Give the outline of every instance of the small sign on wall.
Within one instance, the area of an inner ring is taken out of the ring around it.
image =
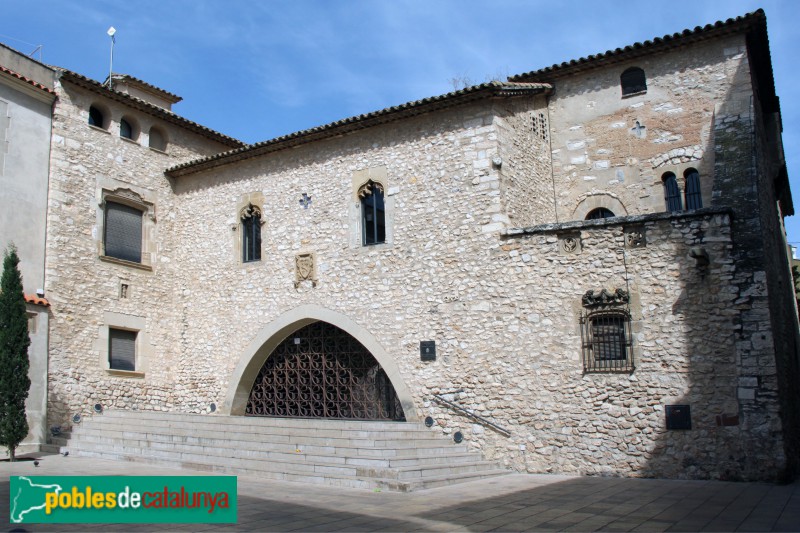
[[[420,356],[422,361],[435,361],[436,357],[436,352],[435,341],[420,341]]]

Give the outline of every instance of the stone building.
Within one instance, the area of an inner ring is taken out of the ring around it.
[[[50,308],[49,424],[65,425],[97,404],[104,409],[321,418],[359,418],[419,421],[429,416],[441,433],[462,435],[471,448],[518,471],[731,479],[776,479],[794,475],[798,467],[798,328],[782,218],[794,213],[781,144],[780,110],[772,76],[764,13],[757,13],[493,82],[351,118],[248,146],[172,114],[177,97],[129,76],[114,76],[103,85],[71,72],[59,71],[53,120],[45,282]]]

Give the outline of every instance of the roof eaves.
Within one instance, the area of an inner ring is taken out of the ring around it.
[[[719,35],[747,31],[759,24],[765,24],[766,18],[764,11],[759,9],[752,13],[702,26],[698,26],[693,29],[686,29],[681,32],[666,35],[642,42],[638,42],[627,46],[549,66],[541,69],[520,74],[509,77],[508,81],[547,81],[560,77],[595,68],[674,48],[714,37]]]
[[[521,83],[493,81],[441,95],[422,99],[355,116],[257,143],[197,160],[187,162],[167,169],[165,173],[171,177],[178,177],[221,166],[246,159],[323,139],[342,135],[386,123],[424,114],[488,97],[511,97],[543,93],[551,90],[553,86],[543,83]]]
[[[112,80],[120,80],[134,83],[141,86],[163,98],[173,103],[177,103],[183,100],[183,98],[177,95],[128,74],[112,74]]]
[[[0,72],[4,73],[10,76],[35,88],[55,97],[57,92],[43,85],[12,70],[2,66],[0,66]]]
[[[101,95],[155,116],[231,147],[237,147],[246,146],[243,142],[196,123],[167,110],[135,97],[108,88],[96,81],[74,72],[63,68],[58,68],[62,79],[70,82]]]

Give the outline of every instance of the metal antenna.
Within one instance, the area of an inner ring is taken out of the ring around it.
[[[112,26],[108,29],[107,33],[111,38],[111,42],[110,63],[108,81],[108,86],[110,89],[112,85],[113,63],[113,54],[114,50],[115,38],[116,29]]]

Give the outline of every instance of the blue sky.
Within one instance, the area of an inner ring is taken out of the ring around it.
[[[362,113],[450,91],[453,78],[468,79],[475,83],[528,71],[750,12],[760,7],[766,10],[777,90],[781,99],[785,148],[798,214],[800,208],[800,104],[794,94],[800,77],[796,58],[800,49],[800,3],[793,0],[646,1],[618,0],[557,1],[487,0],[304,0],[282,1],[236,0],[162,0],[158,1],[38,0],[34,3],[12,0],[1,0],[0,41],[29,54],[42,44],[41,59],[102,81],[109,68],[109,25],[117,28],[114,70],[140,78],[185,98],[173,110],[187,118],[247,142],[256,142]],[[786,219],[790,240],[800,245],[800,215]]]

